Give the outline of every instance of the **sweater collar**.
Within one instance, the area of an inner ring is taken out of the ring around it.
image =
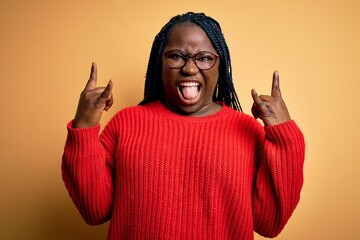
[[[189,122],[200,122],[209,121],[225,117],[227,115],[233,111],[235,111],[222,102],[218,102],[222,107],[222,109],[218,112],[214,114],[207,116],[202,117],[188,116],[182,115],[171,111],[166,108],[159,100],[153,102],[146,104],[149,107],[154,111],[168,118],[174,119],[175,120],[179,120]]]

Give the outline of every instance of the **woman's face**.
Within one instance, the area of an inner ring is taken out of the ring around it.
[[[171,68],[166,61],[166,57],[162,54],[162,78],[165,94],[165,106],[172,111],[185,115],[194,116],[206,116],[215,113],[222,108],[211,100],[219,77],[219,58],[211,69],[205,70],[200,70],[196,65],[193,59],[189,58],[184,66],[178,69]],[[164,49],[164,53],[173,50],[180,50],[187,53],[187,55],[193,56],[199,52],[205,51],[217,54],[211,42],[204,31],[197,25],[189,23],[182,23],[173,26],[169,33],[168,42]]]

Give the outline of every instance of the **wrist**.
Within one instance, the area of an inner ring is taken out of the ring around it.
[[[72,123],[72,128],[89,128],[97,126],[99,124],[98,122],[90,123],[86,121],[77,120],[76,118],[75,118]]]

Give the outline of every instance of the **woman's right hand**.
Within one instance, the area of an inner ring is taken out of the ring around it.
[[[92,64],[90,77],[85,87],[80,96],[77,111],[73,123],[73,128],[80,128],[93,127],[99,124],[103,111],[108,111],[111,107],[113,103],[113,98],[112,91],[113,85],[111,79],[106,87],[96,87],[97,81],[97,66],[94,62]]]

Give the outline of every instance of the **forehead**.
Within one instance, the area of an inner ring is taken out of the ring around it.
[[[197,50],[205,51],[206,50],[211,51],[215,51],[210,40],[204,30],[199,26],[193,23],[181,23],[173,26],[170,30],[168,36],[166,48],[177,48],[183,50],[190,50],[188,51]]]

